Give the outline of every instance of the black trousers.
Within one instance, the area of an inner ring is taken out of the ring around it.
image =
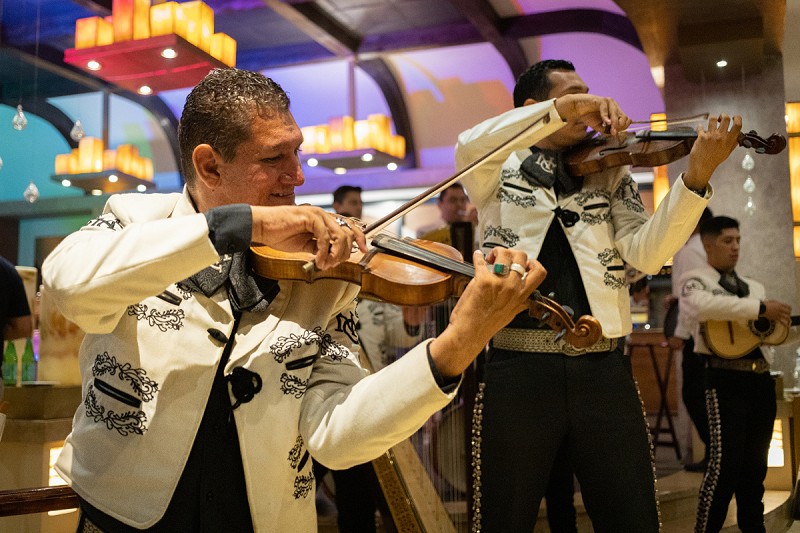
[[[700,491],[696,528],[696,533],[717,532],[722,528],[731,499],[735,494],[737,505],[737,524],[743,533],[763,533],[765,529],[763,519],[764,506],[762,500],[764,493],[763,482],[767,472],[767,458],[777,407],[774,381],[770,374],[708,368],[707,372],[708,386],[708,414],[711,438],[709,464]]]
[[[704,458],[708,459],[709,435],[708,417],[706,409],[705,356],[698,354],[694,352],[694,340],[691,338],[684,343],[682,362],[682,399],[692,422],[697,430],[699,436],[706,448]]]
[[[559,450],[563,445],[580,484],[584,503],[597,533],[630,531],[640,533],[659,532],[659,522],[651,447],[642,404],[633,378],[629,359],[620,347],[613,351],[572,357],[561,354],[513,352],[491,349],[485,368],[484,382],[477,398],[478,406],[474,427],[476,447],[473,453],[480,458],[480,472],[476,472],[476,509],[480,514],[480,529],[485,533],[531,532],[535,525],[541,500],[545,494],[553,465]]]

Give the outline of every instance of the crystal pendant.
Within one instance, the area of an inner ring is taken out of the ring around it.
[[[756,187],[756,185],[754,181],[750,175],[748,175],[743,185],[743,188],[746,193],[751,194],[755,191]]]
[[[741,166],[744,170],[749,171],[753,169],[755,165],[755,161],[749,153],[746,153],[741,163]]]
[[[752,196],[748,196],[748,198],[744,209],[746,214],[751,216],[754,214],[756,210],[756,206]]]
[[[38,200],[39,196],[39,191],[36,185],[31,180],[28,186],[23,193],[24,199],[30,203],[34,203]]]
[[[77,119],[75,122],[73,127],[70,132],[70,136],[75,142],[79,141],[85,136],[85,132],[82,126],[80,119]]]
[[[26,127],[28,122],[23,112],[22,106],[20,103],[17,107],[17,112],[12,120],[12,125],[15,130],[21,131]]]
[[[3,165],[3,161],[1,156],[0,158],[0,170],[2,170]]]

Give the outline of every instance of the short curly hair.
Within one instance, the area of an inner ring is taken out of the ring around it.
[[[183,176],[187,185],[190,189],[194,186],[195,178],[192,156],[195,147],[201,144],[208,144],[220,153],[224,160],[229,161],[235,157],[238,146],[250,137],[252,120],[255,115],[267,118],[289,112],[290,99],[278,83],[260,73],[232,68],[219,68],[211,71],[187,96],[178,128],[178,138]]]
[[[570,62],[566,60],[543,60],[531,66],[522,74],[518,77],[513,93],[513,102],[515,107],[522,107],[526,99],[531,98],[537,101],[543,101],[548,99],[548,95],[552,87],[549,77],[549,72],[555,70],[560,70],[575,71],[574,65]]]

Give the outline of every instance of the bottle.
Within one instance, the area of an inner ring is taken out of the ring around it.
[[[4,384],[8,386],[17,386],[18,358],[15,345],[13,341],[9,340],[3,355],[2,372]]]
[[[21,379],[24,382],[35,382],[37,378],[37,362],[34,353],[32,341],[32,338],[27,338],[25,347],[22,358]]]

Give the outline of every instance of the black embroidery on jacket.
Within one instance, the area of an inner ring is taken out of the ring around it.
[[[302,334],[298,335],[293,333],[286,337],[279,337],[275,343],[271,345],[270,350],[278,363],[281,363],[291,355],[292,351],[303,346],[308,346],[316,343],[320,348],[318,355],[321,357],[329,357],[335,361],[340,361],[347,357],[349,351],[343,346],[335,342],[330,334],[324,332],[319,325],[312,330],[304,330]]]
[[[306,475],[299,475],[295,478],[294,489],[293,496],[294,494],[295,499],[306,498],[310,493],[314,481],[314,477],[312,473]]]
[[[142,401],[147,402],[151,401],[160,389],[159,384],[146,376],[146,370],[139,368],[133,368],[129,363],[119,364],[114,356],[109,356],[108,352],[103,352],[102,354],[98,354],[92,367],[92,373],[94,377],[106,375],[117,376],[119,380],[127,383],[130,388]]]
[[[115,231],[123,229],[123,226],[121,222],[117,217],[110,213],[102,215],[87,222],[86,227],[104,227]]]
[[[183,283],[179,282],[180,283],[176,283],[175,287],[177,291],[183,300],[189,300],[192,296],[193,291],[191,287]]]
[[[148,306],[144,304],[141,303],[128,306],[127,313],[130,316],[134,316],[139,320],[146,320],[149,326],[156,327],[164,333],[170,329],[179,330],[183,327],[184,311],[180,309],[173,309],[162,311],[151,309],[148,314]]]
[[[704,291],[708,289],[701,279],[697,278],[689,278],[683,285],[681,291],[681,295],[684,296],[690,295],[689,294],[694,291]],[[727,294],[726,292],[717,290],[719,292],[716,294]]]
[[[513,248],[519,243],[519,235],[514,232],[509,228],[505,228],[494,226],[487,226],[484,232],[484,239],[487,240],[493,237],[499,237],[502,241],[504,246],[508,248]]]
[[[627,209],[637,213],[641,213],[645,211],[638,189],[634,181],[630,175],[626,174],[622,179],[621,183],[615,194],[618,199],[623,202]]]
[[[342,313],[337,314],[336,318],[337,320],[337,324],[336,331],[344,333],[353,343],[357,343],[359,340],[357,332],[357,318],[351,310],[349,318]]]
[[[301,436],[298,436],[293,447],[290,450],[287,458],[292,469],[301,472],[306,466],[310,457],[309,451],[304,450],[304,442]],[[295,478],[293,494],[295,499],[304,498],[309,494],[314,482],[314,478],[313,469],[310,469],[307,475],[298,474]]]
[[[606,248],[599,253],[598,254],[598,258],[601,264],[606,267],[613,262],[620,259],[620,255],[617,249]]]
[[[497,198],[500,202],[511,203],[523,208],[534,207],[536,204],[536,198],[533,196],[525,196],[513,194],[506,189],[511,184],[505,184],[504,187],[499,189],[497,193]]]
[[[84,401],[87,417],[91,418],[96,422],[102,423],[110,430],[116,430],[120,435],[125,436],[132,434],[142,435],[146,430],[147,415],[142,411],[138,410],[125,411],[118,413],[99,405],[97,399],[93,385],[89,383],[87,395]]]
[[[604,284],[609,287],[613,289],[621,289],[625,284],[624,278],[618,277],[606,272],[604,275]]]
[[[304,380],[296,376],[290,375],[292,374],[283,373],[280,378],[281,384],[281,391],[286,395],[291,395],[298,399],[301,399],[306,391],[308,384],[308,380]]]
[[[290,450],[288,454],[288,460],[292,468],[293,469],[297,469],[303,450],[304,445],[304,441],[302,437],[298,435],[295,442],[294,446]]]

